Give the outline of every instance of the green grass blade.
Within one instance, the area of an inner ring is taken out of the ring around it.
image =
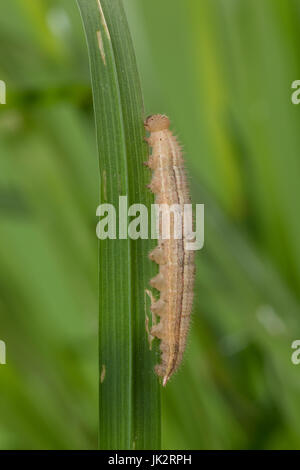
[[[158,381],[153,371],[154,363],[158,361],[154,353],[149,351],[145,329],[145,301],[144,290],[156,268],[148,261],[147,254],[151,248],[151,242],[147,240],[116,240],[101,241],[99,262],[100,280],[100,369],[105,368],[105,377],[100,387],[100,449],[148,449],[160,447],[160,394]],[[134,203],[143,203],[149,207],[152,200],[145,188],[150,176],[141,163],[147,159],[147,147],[143,140],[143,101],[132,43],[121,1],[95,0],[78,0],[86,34],[90,58],[101,181],[101,203],[112,203],[118,209],[119,195],[128,195],[128,206]]]

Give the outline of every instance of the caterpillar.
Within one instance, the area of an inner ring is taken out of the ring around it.
[[[157,301],[152,292],[146,290],[151,300],[152,326],[149,335],[150,342],[156,337],[160,340],[161,362],[155,366],[155,372],[163,381],[163,387],[180,365],[185,348],[190,321],[193,299],[194,280],[195,274],[194,251],[187,249],[187,240],[184,234],[184,219],[181,218],[183,236],[178,240],[174,234],[174,217],[170,224],[170,236],[167,240],[162,236],[161,223],[159,222],[158,244],[148,257],[159,265],[159,273],[150,281],[150,285],[160,292],[160,297]],[[153,151],[146,165],[154,172],[149,188],[155,195],[155,203],[170,206],[177,204],[183,210],[185,204],[190,204],[190,198],[181,147],[169,128],[171,123],[167,116],[159,114],[148,116],[144,123],[145,129],[151,134],[146,140]]]

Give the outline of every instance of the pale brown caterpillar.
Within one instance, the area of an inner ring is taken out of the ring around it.
[[[151,298],[152,326],[150,332],[150,340],[156,337],[160,339],[161,361],[155,368],[157,375],[162,377],[164,386],[179,366],[185,349],[192,307],[195,271],[194,258],[194,251],[187,250],[186,245],[187,241],[183,235],[181,239],[174,239],[174,227],[171,222],[170,239],[163,239],[160,232],[160,225],[158,237],[158,246],[149,254],[149,258],[159,264],[159,274],[150,281],[150,285],[160,291],[160,297],[157,301],[150,291],[146,291]],[[153,176],[149,187],[155,195],[155,204],[179,204],[182,210],[185,204],[190,204],[189,190],[185,171],[181,148],[176,138],[169,129],[170,122],[167,116],[158,114],[147,117],[144,124],[146,130],[150,132],[150,137],[146,139],[153,151],[146,164],[153,170]],[[184,226],[184,217],[181,222]]]

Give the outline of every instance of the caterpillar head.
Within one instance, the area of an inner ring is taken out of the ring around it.
[[[165,115],[158,114],[154,114],[147,117],[144,123],[145,127],[146,130],[150,132],[155,132],[164,130],[168,129],[170,125],[170,121],[168,117]]]

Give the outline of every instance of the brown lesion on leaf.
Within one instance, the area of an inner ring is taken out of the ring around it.
[[[154,304],[156,300],[153,295],[152,292],[147,289],[145,291],[145,326],[148,337],[149,348],[151,351],[152,347],[152,343],[155,337],[151,334],[151,330],[154,325],[155,325],[157,321],[155,313],[151,311],[152,315],[152,325],[150,329],[149,324],[149,317],[147,313],[147,307],[146,296],[147,294],[151,301],[151,305],[153,305]]]
[[[106,67],[106,57],[104,47],[103,41],[101,33],[100,29],[99,31],[98,29],[97,34],[98,46],[100,51],[103,62]]]
[[[105,18],[101,4],[101,1],[99,0],[97,0],[98,8],[100,13],[101,21],[103,26],[108,39],[111,40],[109,31]]]
[[[102,384],[104,382],[106,374],[106,368],[105,364],[102,364],[101,372],[100,377],[100,383]]]
[[[103,170],[102,175],[103,191],[103,193],[104,201],[107,201],[107,183],[106,170]]]

